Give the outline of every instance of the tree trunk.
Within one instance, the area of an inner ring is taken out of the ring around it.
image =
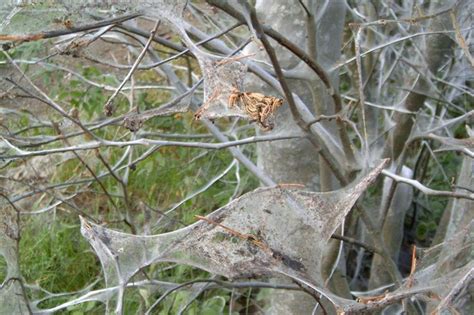
[[[408,95],[404,104],[404,109],[415,112],[419,110],[423,105],[426,98],[430,91],[430,74],[435,75],[438,69],[447,56],[452,55],[453,42],[447,34],[436,34],[428,37],[426,44],[426,49],[423,50],[427,71],[422,73],[418,81],[413,89]],[[400,155],[411,132],[414,122],[412,115],[398,112],[392,117],[396,125],[389,137],[384,148],[383,157],[388,157],[396,160]],[[431,27],[433,31],[440,31],[452,28],[448,13],[445,13],[432,19]],[[433,0],[431,12],[436,12],[442,6]],[[441,4],[445,7],[447,2],[442,0]]]
[[[413,187],[407,184],[398,184],[396,187],[389,210],[382,229],[382,236],[393,261],[397,262],[398,260],[400,248],[403,240],[404,230],[404,222],[406,213],[412,204],[413,194]],[[383,285],[388,284],[393,282],[392,278],[386,271],[384,259],[379,255],[375,255],[372,262],[371,275],[369,282],[369,289],[374,289]],[[382,199],[386,198],[391,186],[395,184],[392,179],[384,178],[383,193]],[[412,178],[413,174],[413,171],[407,167],[403,167],[400,175],[407,178]]]
[[[430,74],[435,76],[437,71],[446,57],[452,54],[453,46],[453,42],[446,34],[438,34],[428,37],[425,49],[422,49],[424,60],[422,64],[426,66],[426,72],[422,72],[414,88],[408,95],[404,104],[404,109],[415,112],[422,108],[425,100],[431,88],[430,81]],[[406,143],[410,136],[415,120],[413,115],[398,112],[394,114],[393,120],[395,124],[393,131],[389,135],[383,151],[383,157],[388,157],[393,159],[395,167],[399,163],[404,163],[404,161],[397,161],[405,147]],[[400,209],[392,206],[390,207],[386,218],[382,218],[381,224],[382,232],[390,254],[394,258],[398,257],[398,253],[403,235],[400,231],[404,223],[406,209]],[[374,288],[385,284],[391,281],[380,271],[384,270],[384,261],[375,257],[372,264],[371,275],[369,283],[369,287]],[[433,18],[431,25],[433,31],[438,30],[445,30],[450,27],[449,14],[445,13]],[[402,194],[398,196],[396,194],[392,200],[392,204],[403,204],[407,197]],[[437,12],[441,6],[437,1],[433,1],[430,12]],[[446,6],[446,2],[442,2],[442,6]]]
[[[326,68],[335,63],[339,58],[344,23],[345,7],[343,1],[329,1],[315,34],[314,31],[316,24],[309,23],[304,8],[296,2],[284,0],[277,0],[270,3],[266,1],[256,1],[256,11],[261,22],[269,25],[300,47],[308,47],[308,53],[317,58],[321,65]],[[296,183],[305,185],[305,189],[318,191],[333,189],[332,179],[325,164],[320,164],[318,153],[307,139],[266,143],[259,143],[257,147],[258,159],[258,164],[276,183]],[[277,53],[280,64],[285,70],[292,70],[312,79],[307,81],[299,80],[289,80],[292,92],[298,94],[306,104],[314,104],[310,109],[319,114],[324,114],[328,115],[333,113],[331,99],[322,87],[321,83],[313,73],[288,51],[272,42]],[[276,291],[271,293],[269,314],[311,314],[315,304],[315,300],[307,294],[293,291]],[[335,263],[333,259],[324,263],[320,261],[321,254],[311,250],[311,236],[305,237],[303,232],[296,236],[288,235],[295,247],[299,247],[299,254],[304,264],[309,267],[309,273],[316,279],[323,280],[320,276],[322,272],[325,279]],[[303,133],[294,120],[287,104],[277,112],[275,127],[271,134],[288,134]],[[331,286],[342,295],[348,295],[348,288],[347,283],[343,277],[337,276],[338,281]],[[261,91],[271,95],[275,93],[258,80],[253,80],[247,87],[252,90]],[[335,258],[339,249],[339,242],[332,242],[328,247],[328,256]],[[315,19],[317,1],[309,1],[305,3],[312,15],[308,19]],[[259,52],[258,47],[252,46],[246,53]],[[337,75],[331,78],[337,87]],[[266,58],[265,54],[260,52],[258,57]],[[307,35],[313,39],[308,43]],[[323,173],[324,181],[320,180]],[[334,274],[339,275],[339,271]]]

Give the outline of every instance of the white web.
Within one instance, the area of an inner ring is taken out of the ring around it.
[[[203,104],[200,111],[200,118],[207,118],[212,119],[230,116],[237,116],[247,118],[248,116],[245,111],[241,106],[240,102],[235,102],[235,104],[230,104],[230,98],[233,90],[244,91],[243,82],[247,69],[245,65],[238,61],[228,61],[224,59],[217,60],[201,55],[198,60],[203,73],[204,81],[204,97]]]

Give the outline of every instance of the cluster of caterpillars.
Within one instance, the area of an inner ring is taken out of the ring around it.
[[[237,106],[237,103],[240,102],[252,121],[256,121],[259,126],[265,131],[273,129],[273,123],[269,119],[283,103],[283,99],[278,98],[271,96],[267,96],[263,94],[254,92],[241,92],[237,89],[233,88],[229,97],[228,105],[232,108],[232,107]]]
[[[267,131],[272,130],[274,126],[271,118],[279,107],[283,105],[283,99],[270,96],[255,92],[240,92],[235,86],[231,91],[228,100],[228,104],[229,108],[238,107],[243,108],[252,121],[255,121],[263,131]],[[195,118],[200,119],[203,113],[209,106],[210,102],[218,97],[219,92],[216,90],[206,103],[195,113]]]

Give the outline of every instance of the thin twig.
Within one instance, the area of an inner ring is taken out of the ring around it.
[[[356,59],[357,72],[358,84],[359,100],[360,110],[362,121],[363,139],[364,139],[362,147],[363,147],[364,155],[367,159],[369,157],[369,153],[367,128],[365,108],[365,100],[364,87],[362,75],[362,66],[360,50],[360,45],[363,27],[356,28],[356,33],[354,42]]]
[[[426,195],[435,196],[439,196],[457,198],[462,198],[467,199],[474,200],[474,193],[468,194],[458,192],[446,191],[434,190],[425,186],[416,180],[410,179],[394,174],[387,170],[382,170],[382,174],[391,178],[397,182],[401,182],[410,185],[424,193]]]
[[[431,35],[448,34],[455,32],[455,31],[444,30],[442,31],[437,31],[421,32],[394,39],[394,40],[384,43],[367,50],[367,51],[361,53],[360,57],[364,57],[364,56],[380,49],[382,49],[388,46],[396,44],[415,37]],[[337,70],[342,67],[355,61],[356,61],[356,57],[354,56],[342,62],[337,64],[330,69],[328,70],[331,72]],[[469,29],[465,29],[467,30],[471,29],[470,27]]]
[[[305,12],[308,18],[309,17],[311,16],[311,14],[307,7],[302,0],[298,0],[299,4],[301,5]]]
[[[145,55],[151,43],[160,24],[160,20],[158,20],[150,33],[150,36],[144,47],[142,51],[135,61],[132,67],[122,82],[112,95],[108,100],[104,106],[104,111],[107,116],[111,116],[113,113],[113,109],[114,111],[112,104],[113,99],[115,98],[123,87],[133,74],[137,68],[139,64]]]
[[[379,250],[375,247],[366,243],[362,242],[350,237],[346,236],[338,235],[339,234],[334,234],[330,237],[334,239],[335,239],[352,244],[359,246],[373,253],[374,253],[378,254],[382,256],[383,254],[383,252]]]
[[[327,315],[328,313],[325,308],[323,304],[321,302],[321,297],[317,295],[319,294],[316,292],[315,292],[309,288],[306,288],[303,284],[298,281],[294,279],[293,278],[293,282],[297,284],[302,290],[309,294],[315,299],[317,303],[321,308],[323,315]]]
[[[471,54],[468,46],[464,38],[461,33],[460,27],[457,21],[454,11],[451,11],[450,14],[451,19],[455,33],[455,37],[459,45],[468,59],[472,67],[474,68],[474,59]]]
[[[190,48],[184,48],[178,53],[173,55],[165,59],[146,65],[138,66],[137,70],[146,70],[154,68],[183,56],[186,56],[190,54]],[[200,46],[205,44],[228,33],[243,24],[242,22],[238,21],[238,22],[226,29],[208,37],[208,38],[204,39],[200,41],[195,44],[196,46]],[[128,65],[114,65],[101,61],[95,60],[97,59],[89,58],[95,62],[102,62],[110,66],[122,69],[128,69],[132,67]],[[152,40],[156,42],[157,37],[155,36]],[[124,26],[123,29],[127,29]],[[141,33],[137,35],[142,35]]]
[[[124,201],[126,207],[125,212],[125,217],[123,220],[126,225],[130,227],[132,234],[138,234],[133,222],[131,214],[132,209],[128,194],[127,184],[117,175],[107,162],[98,149],[96,149],[95,152],[96,156],[102,163],[106,167],[108,171],[117,182],[121,185]]]
[[[210,224],[221,227],[225,230],[230,234],[243,240],[245,240],[250,242],[256,246],[267,252],[271,252],[271,249],[266,245],[264,241],[260,240],[256,235],[250,234],[242,233],[233,229],[213,220],[203,216],[197,215],[195,215],[196,218],[200,220],[205,221]]]
[[[302,135],[290,135],[286,136],[271,135],[267,136],[255,136],[238,140],[217,143],[195,142],[186,142],[174,141],[156,140],[143,138],[134,140],[124,141],[110,141],[108,140],[92,141],[76,145],[59,148],[48,149],[35,151],[25,151],[13,145],[3,137],[0,136],[0,140],[3,140],[5,144],[16,152],[16,154],[7,155],[0,155],[0,158],[9,159],[51,154],[67,152],[77,150],[90,150],[102,147],[121,147],[133,145],[141,145],[148,146],[152,145],[165,146],[178,146],[194,148],[213,149],[217,150],[247,144],[260,142],[275,141],[302,138]],[[276,184],[272,183],[271,186]]]
[[[444,307],[445,308],[449,308],[452,303],[454,300],[464,288],[468,287],[473,282],[474,278],[474,268],[471,268],[452,288],[448,294],[445,297],[438,305],[437,308],[429,315],[441,314]]]
[[[6,35],[0,34],[0,40],[3,41],[19,42],[34,41],[42,39],[47,39],[80,32],[86,31],[99,28],[113,24],[121,23],[134,18],[138,17],[142,15],[141,13],[136,13],[109,19],[103,20],[99,22],[91,24],[81,26],[73,27],[67,29],[50,31],[37,33],[33,34],[19,35]]]

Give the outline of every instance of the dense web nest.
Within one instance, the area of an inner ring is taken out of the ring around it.
[[[198,59],[201,68],[203,72],[204,82],[204,102],[196,116],[198,118],[206,118],[213,119],[228,116],[237,116],[246,117],[245,111],[239,106],[230,106],[229,102],[233,89],[243,90],[243,80],[247,70],[245,65],[237,61],[228,61],[224,59],[218,60],[201,55]]]
[[[218,60],[214,60],[198,53],[196,54],[203,72],[204,82],[204,99],[205,101],[195,115],[196,119],[205,118],[212,119],[229,116],[236,116],[245,118],[256,122],[262,130],[272,130],[274,123],[274,114],[283,103],[282,99],[253,92],[244,92],[243,83],[247,69],[246,65],[236,60],[238,58],[227,58]]]
[[[313,250],[322,254],[326,243],[360,196],[375,179],[386,164],[382,163],[350,188],[327,193],[319,193],[300,190],[279,188],[262,188],[246,194],[187,227],[168,233],[146,236],[134,235],[116,231],[93,223],[82,218],[82,234],[89,241],[100,260],[107,285],[102,289],[87,288],[72,295],[73,299],[50,309],[41,309],[37,304],[46,299],[55,299],[57,295],[50,293],[40,300],[27,303],[18,297],[22,291],[21,276],[17,268],[15,211],[1,215],[0,252],[8,264],[8,279],[19,279],[4,282],[0,295],[2,311],[12,312],[29,307],[36,314],[46,314],[88,301],[98,301],[106,304],[109,312],[121,312],[125,289],[131,287],[153,287],[154,292],[164,292],[177,285],[164,282],[148,280],[129,281],[142,268],[156,262],[171,262],[189,265],[232,279],[263,277],[275,275],[285,275],[325,296],[339,312],[382,308],[388,301],[404,299],[409,296],[416,296],[425,303],[436,302],[437,307],[450,309],[451,304],[445,305],[441,302],[456,290],[455,284],[471,275],[473,266],[472,258],[473,244],[472,223],[441,245],[419,251],[416,271],[395,291],[374,296],[360,297],[359,301],[347,300],[334,295],[324,287],[321,277],[317,272],[310,275],[309,270],[320,261],[305,261],[300,259],[293,247],[293,241],[304,235],[313,241],[307,242],[308,250]],[[187,288],[191,293],[202,289],[202,284]]]

